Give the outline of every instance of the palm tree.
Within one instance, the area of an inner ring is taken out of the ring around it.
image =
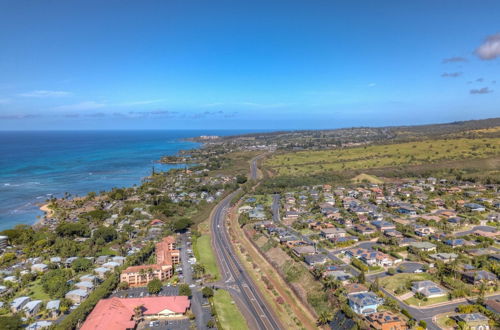
[[[145,281],[146,272],[145,269],[140,269],[139,273],[141,281],[141,282],[144,281]]]
[[[332,289],[338,288],[339,286],[339,281],[338,281],[332,276],[327,276],[327,277],[323,279],[323,284],[325,292],[326,291]]]
[[[319,315],[317,320],[317,324],[320,325],[324,325],[328,323],[333,319],[333,315],[332,314],[330,311],[322,311]]]
[[[143,307],[143,305],[139,305],[134,308],[134,318],[135,320],[139,320],[142,319],[144,310]]]
[[[311,272],[314,278],[317,280],[321,278],[323,273],[323,269],[320,268],[320,267],[317,267],[313,268]]]

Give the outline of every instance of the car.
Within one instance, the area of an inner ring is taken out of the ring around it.
[[[189,285],[190,288],[193,288],[197,285],[194,284]]]

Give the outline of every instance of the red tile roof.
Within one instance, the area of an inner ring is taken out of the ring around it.
[[[190,307],[190,302],[188,296],[171,296],[167,297],[155,297],[133,298],[113,298],[100,300],[83,325],[80,330],[122,330],[136,327],[133,319],[134,309],[138,306],[143,306],[143,315],[148,315],[157,314],[164,310],[168,310],[174,313],[183,314]]]

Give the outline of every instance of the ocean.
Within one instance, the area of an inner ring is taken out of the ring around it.
[[[117,187],[126,187],[141,183],[141,179],[150,174],[153,166],[157,169],[166,170],[179,165],[163,165],[156,163],[163,155],[175,155],[179,150],[197,148],[199,144],[182,140],[186,138],[204,135],[233,135],[247,133],[251,131],[220,130],[188,130],[150,131],[60,131],[0,132],[0,230],[11,228],[17,224],[34,224],[42,214],[38,205],[43,203],[52,196],[61,197],[67,192],[74,196],[82,196],[91,191],[97,192]]]

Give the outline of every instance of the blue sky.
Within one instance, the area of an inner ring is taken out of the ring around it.
[[[0,0],[0,129],[49,129],[276,128],[285,129],[433,123],[500,116],[500,2],[495,0],[470,1],[450,0],[391,1],[275,0],[229,1],[207,0],[131,1],[120,0],[46,1]]]

